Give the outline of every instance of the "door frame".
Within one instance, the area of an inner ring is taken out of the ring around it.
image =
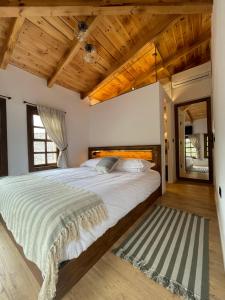
[[[0,97],[0,112],[2,115],[2,117],[0,119],[0,129],[2,136],[3,141],[5,141],[5,142],[0,144],[0,154],[2,158],[2,166],[0,167],[0,171],[2,170],[2,174],[0,173],[0,177],[3,176],[7,176],[8,174],[8,159],[7,136],[7,125],[6,106],[6,101],[5,99]]]
[[[176,161],[176,175],[178,180],[192,181],[199,182],[209,183],[213,183],[213,138],[212,127],[211,106],[211,97],[205,97],[207,98],[203,98],[194,100],[186,101],[181,103],[175,104],[174,108],[175,116],[175,141]],[[206,102],[207,108],[207,120],[208,140],[208,154],[209,174],[209,178],[208,180],[198,179],[187,178],[180,176],[179,159],[179,137],[178,116],[178,108],[182,106],[185,106],[189,104],[199,103],[200,102]]]

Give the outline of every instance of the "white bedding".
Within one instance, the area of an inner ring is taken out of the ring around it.
[[[113,226],[130,211],[145,199],[159,187],[160,183],[160,175],[158,172],[151,170],[144,172],[137,173],[119,172],[114,172],[107,174],[99,174],[94,170],[87,167],[83,167],[79,168],[61,169],[38,172],[39,176],[50,178],[73,186],[80,187],[98,194],[104,202],[108,211],[108,219],[101,224],[88,231],[81,230],[81,238],[77,241],[72,241],[65,247],[63,261],[72,259],[77,257],[91,245],[95,241],[104,234],[106,230]]]

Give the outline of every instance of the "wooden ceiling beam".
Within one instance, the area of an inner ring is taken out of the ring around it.
[[[186,113],[190,122],[192,123],[193,121],[191,114],[189,110],[187,110]]]
[[[52,87],[55,82],[66,66],[71,62],[74,57],[79,51],[82,45],[82,43],[75,38],[73,42],[72,41],[72,45],[68,51],[64,54],[59,63],[55,71],[51,77],[49,78],[48,83],[47,82],[48,87]],[[97,23],[98,22],[97,17],[91,17],[88,23],[89,25],[88,29],[85,34],[85,36],[88,36],[94,29]]]
[[[180,19],[180,17],[174,16],[168,16],[168,20],[167,18],[164,22],[162,22],[157,26],[147,35],[134,46],[136,47],[132,47],[130,51],[124,56],[122,58],[118,64],[114,64],[108,71],[105,75],[105,78],[96,86],[90,91],[86,93],[81,94],[81,99],[83,99],[90,95],[95,93],[98,90],[108,83],[109,78],[114,78],[116,74],[120,72],[123,68],[127,70],[126,66],[129,60],[135,59],[135,58],[139,51],[145,47],[149,44],[149,45],[155,42],[160,36],[164,31],[168,30],[173,27],[176,22]]]
[[[162,65],[162,68],[163,66],[164,70],[167,74],[170,79],[171,77],[171,75],[168,69],[164,64],[164,62],[161,54],[159,50],[158,43],[155,42],[154,44],[156,51],[156,53],[158,53],[162,62],[161,61]]]
[[[7,66],[13,53],[14,47],[15,49],[16,43],[17,41],[23,25],[24,23],[24,18],[22,17],[18,17],[13,20],[9,33],[7,40],[5,43],[0,60],[0,68],[5,69],[6,69]]]
[[[39,16],[61,16],[104,15],[123,15],[146,14],[195,14],[212,13],[213,0],[189,2],[191,1],[175,2],[155,2],[149,3],[149,1],[143,0],[126,0],[122,1],[108,0],[110,1],[100,0],[85,1],[77,0],[56,0],[58,1],[48,0],[44,1],[40,0],[23,0],[21,5],[17,3],[21,1],[13,0],[9,1],[3,0],[0,5],[0,17],[15,17],[22,16],[26,17]]]

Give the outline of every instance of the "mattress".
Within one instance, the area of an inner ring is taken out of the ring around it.
[[[101,224],[96,226],[88,231],[81,229],[80,239],[69,242],[64,249],[64,254],[61,262],[75,258],[76,258],[101,236],[111,227],[115,225],[118,221],[131,211],[135,207],[142,202],[160,186],[160,175],[157,171],[151,170],[144,172],[137,173],[123,172],[114,172],[107,174],[99,174],[94,170],[88,167],[61,169],[38,172],[38,175],[46,178],[50,178],[69,185],[86,189],[99,195],[105,203],[108,213],[108,219]]]
[[[190,171],[195,172],[204,173],[208,173],[209,171],[209,167],[207,166],[197,166],[193,165],[190,170]]]

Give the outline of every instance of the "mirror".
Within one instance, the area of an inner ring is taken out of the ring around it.
[[[177,158],[179,159],[179,163],[178,167],[179,175],[178,177],[183,178],[203,180],[210,180],[209,171],[209,138],[207,106],[207,100],[200,100],[195,102],[193,101],[177,106],[177,112],[176,110],[177,120],[177,129],[178,153]]]

